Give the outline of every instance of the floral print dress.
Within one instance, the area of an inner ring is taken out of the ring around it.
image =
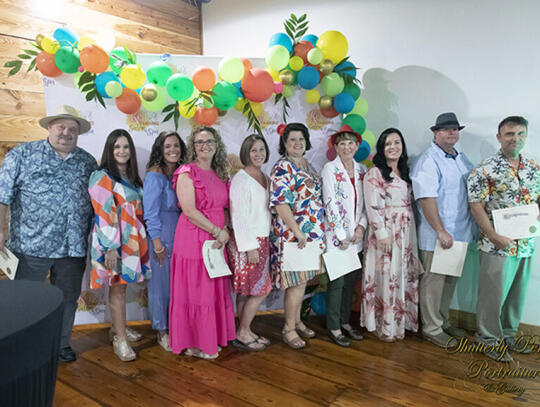
[[[363,181],[365,202],[368,218],[368,228],[366,256],[363,278],[361,314],[360,324],[377,335],[381,340],[390,341],[404,338],[405,330],[418,331],[418,281],[423,269],[419,261],[414,217],[411,205],[412,199],[412,187],[392,172],[393,182],[385,181],[378,167],[372,167],[367,173]],[[388,254],[379,247],[378,241],[390,236],[392,240],[392,250]]]
[[[303,170],[296,166],[287,156],[283,156],[277,161],[272,170],[271,175],[270,207],[272,211],[272,224],[270,236],[271,248],[271,255],[270,259],[274,283],[279,288],[287,288],[303,284],[320,274],[321,270],[315,270],[295,272],[282,270],[282,262],[281,255],[284,243],[297,241],[293,233],[276,213],[275,206],[282,204],[288,204],[297,223],[302,231],[307,237],[307,241],[319,241],[322,249],[324,248],[323,238],[324,232],[324,218],[321,182],[319,177],[309,162],[307,169]]]

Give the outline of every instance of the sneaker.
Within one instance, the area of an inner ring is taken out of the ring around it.
[[[172,351],[172,350],[169,345],[169,335],[166,333],[162,334],[158,333],[157,336],[157,342],[164,350],[169,352]]]
[[[430,342],[440,347],[445,348],[446,348],[450,340],[451,342],[451,338],[445,331],[433,336],[431,335],[423,334],[424,338]]]
[[[509,349],[517,353],[526,354],[531,354],[532,350],[533,337],[525,336],[520,336],[517,342],[515,337],[505,337],[504,342],[508,345]]]
[[[451,326],[447,326],[449,327],[443,327],[443,331],[447,334],[452,337],[459,338],[468,336],[468,333],[464,330],[463,329]]]

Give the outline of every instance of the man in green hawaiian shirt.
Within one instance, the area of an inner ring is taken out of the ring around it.
[[[479,279],[478,298],[476,314],[477,320],[477,341],[489,345],[506,344],[510,349],[525,352],[529,349],[517,346],[515,337],[519,325],[531,270],[534,239],[524,239],[514,240],[496,233],[493,226],[492,211],[494,210],[536,203],[540,204],[540,167],[532,160],[520,154],[527,137],[527,120],[519,116],[512,116],[504,119],[499,125],[496,137],[501,147],[495,155],[487,159],[472,171],[468,179],[468,194],[471,211],[482,232],[478,242],[481,269]],[[512,361],[511,355],[500,347],[495,351],[485,352],[486,356],[501,361],[508,362]]]

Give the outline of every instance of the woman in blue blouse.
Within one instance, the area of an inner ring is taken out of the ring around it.
[[[151,263],[152,277],[149,281],[148,288],[149,310],[153,329],[158,331],[157,337],[159,345],[170,352],[168,332],[168,311],[170,296],[170,264],[175,230],[180,212],[176,195],[171,183],[172,175],[179,165],[184,162],[186,149],[185,144],[177,133],[172,131],[165,131],[160,133],[153,144],[147,168],[147,174],[144,181],[144,191],[143,196],[144,216],[149,237],[149,250],[151,254]]]

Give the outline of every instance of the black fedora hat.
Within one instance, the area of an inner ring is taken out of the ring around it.
[[[452,111],[447,113],[442,113],[437,117],[435,125],[430,128],[433,131],[443,128],[457,128],[461,131],[465,126],[460,125],[456,116]]]

